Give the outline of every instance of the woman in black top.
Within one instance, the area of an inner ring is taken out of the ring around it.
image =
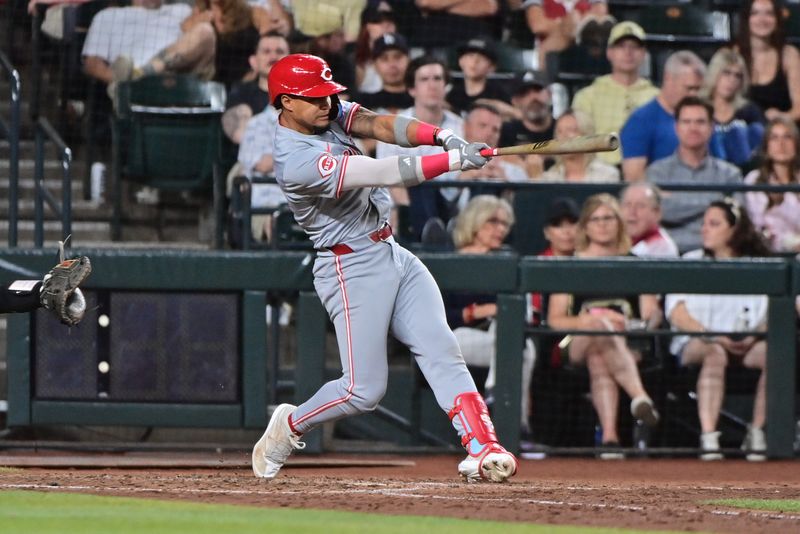
[[[744,58],[751,75],[750,99],[764,111],[766,118],[770,120],[782,114],[788,115],[794,121],[800,120],[800,52],[793,46],[786,43],[781,4],[776,0],[747,0],[743,4],[740,20],[740,28],[737,45],[739,51]]]
[[[602,459],[620,458],[617,419],[620,386],[630,397],[632,415],[649,426],[656,426],[659,417],[651,399],[643,387],[636,363],[637,358],[628,346],[624,337],[616,335],[569,335],[561,345],[562,350],[567,349],[570,363],[586,365],[589,371],[592,400],[602,428]],[[562,293],[550,295],[548,310],[548,324],[556,330],[596,330],[612,332],[632,329],[637,321],[643,321],[646,326],[658,324],[662,318],[655,295],[630,296],[626,295],[571,295]],[[575,256],[589,258],[623,256],[629,254],[630,244],[617,201],[613,196],[604,193],[590,196],[584,204],[578,224]]]

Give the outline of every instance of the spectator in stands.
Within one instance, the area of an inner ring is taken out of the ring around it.
[[[132,5],[127,7],[108,7],[97,13],[91,22],[82,51],[85,74],[110,86],[108,94],[113,95],[114,73],[111,66],[121,58],[136,67],[142,67],[163,49],[177,41],[182,35],[181,23],[191,15],[191,8],[185,4],[165,4],[160,0],[132,0]]]
[[[751,79],[749,98],[761,108],[768,119],[772,119],[781,114],[785,114],[795,121],[800,121],[800,52],[786,41],[781,3],[776,0],[747,0],[742,6],[737,43],[738,50],[744,58],[750,72]]]
[[[672,183],[728,184],[741,184],[742,176],[738,168],[709,154],[709,144],[713,131],[713,109],[708,102],[695,96],[687,96],[678,103],[675,110],[675,129],[679,143],[677,150],[673,154],[650,165],[646,172],[647,180],[660,186],[668,185]],[[700,230],[705,210],[709,203],[720,198],[722,194],[713,191],[705,192],[666,192],[662,201],[663,215],[662,222],[669,231],[681,252],[700,247]]]
[[[637,357],[629,348],[624,337],[610,333],[626,330],[633,320],[641,319],[649,326],[659,324],[661,317],[657,299],[652,295],[582,295],[554,294],[549,297],[548,324],[556,330],[589,330],[608,331],[609,335],[568,335],[560,345],[562,352],[567,352],[570,363],[586,365],[589,371],[592,400],[602,428],[602,446],[600,457],[604,459],[620,458],[617,418],[620,386],[631,398],[631,414],[649,426],[655,426],[660,418],[652,401],[643,386],[636,364]],[[578,224],[575,256],[585,258],[625,256],[629,254],[630,245],[616,198],[604,193],[590,196],[584,204]]]
[[[481,35],[498,37],[501,22],[497,16],[500,8],[498,0],[466,0],[455,2],[451,0],[415,0],[415,4],[418,9],[413,24],[414,33],[407,33],[413,40],[412,45],[425,48],[427,52],[435,57],[444,59],[448,48],[468,37]]]
[[[645,181],[628,184],[621,194],[621,209],[627,232],[632,244],[631,253],[641,257],[679,257],[679,252],[677,246],[668,233],[661,225],[661,194],[657,186]]]
[[[485,384],[485,397],[490,405],[495,397],[492,393],[495,383],[496,355],[496,331],[495,320],[497,313],[496,294],[447,293],[444,298],[448,322],[459,343],[465,362],[469,365],[489,368]],[[500,250],[514,222],[513,209],[505,200],[489,195],[479,195],[472,198],[456,219],[453,235],[454,244],[459,254],[492,254]],[[531,340],[526,340],[522,353],[522,390],[520,427],[524,436],[530,432],[528,420],[531,394],[530,388],[535,358],[535,349]]]
[[[541,181],[568,182],[590,182],[597,183],[620,182],[620,175],[617,168],[601,161],[594,153],[585,153],[556,156],[556,163],[541,175]],[[590,117],[581,112],[573,110],[568,110],[557,119],[555,127],[555,139],[566,140],[585,135],[591,135],[595,133]]]
[[[495,71],[497,59],[497,55],[494,42],[488,38],[473,38],[460,45],[458,49],[458,63],[463,75],[463,79],[454,79],[452,86],[447,95],[447,101],[454,112],[462,114],[466,113],[472,105],[479,100],[486,101],[493,106],[502,105],[508,105],[511,99],[500,81],[489,79],[489,75]]]
[[[548,257],[568,257],[573,255],[575,251],[577,224],[580,214],[580,210],[576,202],[571,197],[557,197],[550,204],[545,215],[543,230],[544,236],[548,243],[547,247],[537,255]],[[540,324],[542,320],[544,297],[541,293],[531,293],[529,301],[528,322],[534,325]]]
[[[257,47],[249,59],[250,66],[256,74],[256,79],[234,85],[226,101],[227,109],[222,117],[222,124],[224,132],[233,143],[240,144],[249,120],[253,116],[262,112],[269,106],[268,83],[268,75],[275,62],[289,54],[289,46],[285,37],[277,32],[270,32],[260,37]]]
[[[340,98],[348,99],[350,95],[356,91],[355,80],[355,66],[347,49],[348,44],[342,10],[329,4],[322,4],[319,11],[313,9],[305,15],[306,21],[301,33],[309,39],[293,46],[293,52],[311,54],[323,58],[331,68],[334,78],[349,89],[339,94]],[[349,2],[344,5],[350,7]]]
[[[311,37],[330,34],[337,30],[341,31],[341,37],[345,43],[352,44],[357,41],[361,29],[362,14],[367,4],[367,0],[289,0],[280,0],[289,4],[296,28],[301,34]]]
[[[747,192],[745,196],[747,211],[755,226],[769,242],[773,252],[800,252],[800,199],[797,193],[787,192]],[[750,172],[745,178],[745,184],[800,184],[800,135],[796,123],[785,116],[779,116],[768,123],[761,152],[761,163],[759,168]]]
[[[464,120],[464,137],[467,142],[473,142],[484,143],[493,147],[498,146],[502,124],[501,116],[498,110],[489,104],[478,103],[471,107]],[[508,161],[505,157],[491,158],[487,164],[480,169],[460,172],[459,179],[468,180],[486,180],[516,182],[522,182],[528,179],[524,169],[520,166]]]
[[[273,172],[273,149],[275,133],[277,127],[278,113],[272,105],[268,105],[262,112],[254,116],[247,122],[238,155],[239,173],[249,178],[272,176]],[[286,202],[285,197],[277,184],[251,184],[251,207],[258,208],[277,208]],[[252,215],[251,220],[251,229],[253,238],[259,241],[271,241],[272,215]]]
[[[385,1],[377,6],[365,9],[361,17],[361,27],[355,48],[355,72],[356,86],[359,93],[374,93],[380,91],[382,87],[382,80],[374,62],[377,56],[374,47],[377,40],[385,34],[397,34],[397,26],[391,8]]]
[[[748,453],[748,460],[763,460],[766,449],[766,440],[763,428],[766,422],[766,342],[753,335],[735,336],[736,332],[766,330],[767,312],[767,298],[762,295],[725,295],[675,294],[666,296],[665,311],[674,330],[687,332],[728,331],[733,334],[701,337],[675,336],[670,348],[684,366],[701,365],[696,387],[701,433],[701,460],[722,460],[717,425],[725,390],[725,370],[728,364],[735,362],[761,371],[756,390],[752,418],[743,447]],[[733,199],[725,198],[711,203],[705,212],[702,228],[702,249],[685,253],[684,258],[707,258],[718,259],[767,256],[769,252],[766,245],[753,227],[745,210]]]
[[[396,113],[400,110],[411,107],[414,102],[406,87],[405,76],[409,63],[409,49],[406,39],[398,33],[386,33],[376,39],[372,46],[373,62],[381,81],[381,87],[378,91],[360,93],[356,99],[361,105],[373,111],[380,112]]]
[[[728,48],[722,48],[715,53],[710,62],[706,77],[699,95],[710,102],[714,109],[714,134],[711,144],[717,147],[716,153],[720,158],[740,166],[750,161],[761,142],[763,135],[765,118],[760,108],[746,99],[749,82],[746,65],[743,58],[735,51]]]
[[[637,23],[626,21],[615,25],[610,33],[606,55],[611,65],[611,73],[595,79],[591,85],[580,90],[575,94],[572,104],[573,109],[587,114],[592,120],[598,133],[619,132],[633,111],[656,97],[659,91],[650,81],[640,76],[640,68],[646,58],[646,50],[644,44],[645,32]],[[606,163],[617,165],[621,162],[621,150],[597,154],[599,158]]]
[[[412,117],[463,136],[463,119],[446,109],[446,87],[449,82],[449,72],[444,63],[430,56],[420,56],[411,61],[406,72],[405,82],[414,101],[414,105],[408,109],[402,110],[399,114]],[[437,218],[446,225],[449,220],[455,216],[458,210],[457,202],[461,192],[456,188],[444,188],[421,187],[408,189],[402,188],[392,188],[391,192],[396,205],[408,205],[409,221],[413,239],[420,239],[425,224],[429,219]],[[424,146],[409,148],[378,142],[376,148],[376,155],[378,159],[386,157],[407,154],[421,155],[441,153],[441,146]],[[442,174],[433,180],[457,180],[458,174],[456,171]]]
[[[613,23],[613,18],[609,17],[608,6],[606,0],[583,0],[573,1],[551,0],[523,0],[521,6],[524,10],[528,26],[537,39],[537,49],[540,69],[544,69],[547,54],[551,52],[559,52],[571,46],[587,24],[592,23],[606,35],[600,40],[605,41]]]
[[[659,94],[648,103],[633,112],[623,126],[620,139],[623,159],[622,164],[623,175],[626,181],[643,179],[647,165],[673,154],[678,145],[674,114],[676,105],[686,96],[697,94],[701,87],[705,72],[705,63],[695,54],[686,50],[673,53],[665,62],[662,86]]]
[[[264,4],[270,8],[248,5],[246,0],[198,0],[190,17],[182,23],[184,33],[177,41],[162,50],[140,69],[132,62],[121,60],[115,66],[115,82],[165,72],[192,72],[201,77],[221,82],[228,88],[243,79],[250,69],[248,59],[257,45],[260,35],[273,30],[286,35],[290,28],[289,18],[278,0],[270,0]]]
[[[511,146],[538,142],[552,139],[554,132],[554,125],[552,95],[548,86],[548,82],[541,72],[529,71],[522,75],[512,96],[512,105],[521,110],[522,117],[503,124],[500,139],[500,146]],[[519,156],[519,162],[523,164],[529,177],[534,178],[540,176],[544,170],[544,159],[538,155]]]

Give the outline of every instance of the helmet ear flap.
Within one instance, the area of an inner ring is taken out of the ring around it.
[[[338,117],[341,106],[340,104],[340,100],[337,94],[330,94],[331,108],[328,117],[331,121],[335,121]]]

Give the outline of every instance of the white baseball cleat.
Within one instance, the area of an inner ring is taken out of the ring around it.
[[[255,445],[252,452],[252,468],[255,476],[269,480],[274,479],[293,450],[305,448],[305,443],[300,441],[300,437],[292,432],[288,423],[289,417],[297,407],[290,404],[281,404],[275,410],[263,435]]]
[[[491,444],[481,456],[474,456],[468,455],[464,460],[459,463],[458,468],[459,474],[468,482],[473,482],[483,480],[494,482],[503,482],[515,474],[517,470],[517,460],[514,455],[505,450],[500,444]]]

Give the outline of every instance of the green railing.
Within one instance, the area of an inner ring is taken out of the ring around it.
[[[266,420],[269,379],[264,311],[268,291],[297,291],[294,399],[301,403],[326,381],[325,357],[326,315],[312,288],[313,255],[299,252],[273,252],[121,251],[101,249],[76,251],[91,256],[94,267],[88,289],[131,291],[241,291],[241,398],[237,404],[164,404],[103,401],[83,402],[36,399],[33,395],[31,350],[32,322],[26,313],[8,317],[9,425],[54,423],[158,426],[261,427]],[[468,256],[453,254],[420,254],[444,291],[498,292],[497,369],[495,421],[500,438],[512,448],[518,447],[521,347],[526,334],[524,293],[533,291],[591,293],[704,293],[765,294],[769,297],[768,364],[768,453],[771,458],[791,457],[795,415],[795,317],[794,298],[800,288],[800,263],[784,259],[712,261],[692,260],[649,260],[625,258],[611,260],[547,259],[510,255]],[[54,250],[0,250],[0,282],[15,278],[13,266],[42,273],[51,267]],[[322,450],[320,432],[310,434],[310,450]],[[68,335],[66,328],[52,335]]]

